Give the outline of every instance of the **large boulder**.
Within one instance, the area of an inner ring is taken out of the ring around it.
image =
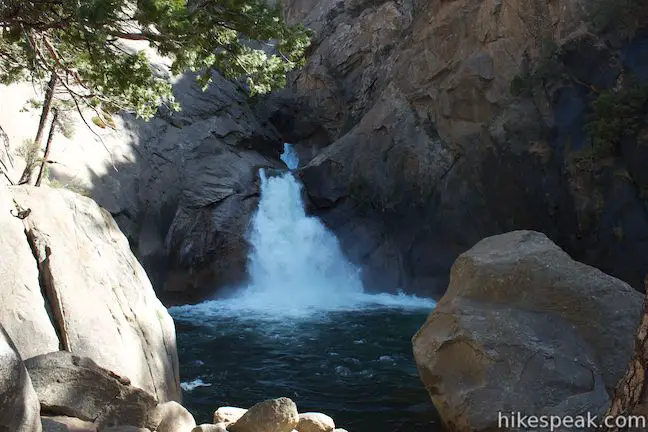
[[[100,366],[130,379],[133,384],[149,392],[160,401],[179,400],[180,392],[174,322],[157,298],[143,269],[131,252],[127,241],[108,212],[102,209],[92,200],[62,189],[11,187],[0,192],[2,198],[3,228],[0,238],[16,243],[16,248],[4,251],[1,267],[11,277],[0,279],[1,321],[11,331],[18,350],[25,357],[47,353],[61,348],[77,355],[90,358]],[[24,219],[4,219],[12,208],[17,215],[16,206],[21,209]],[[38,268],[39,288],[34,284],[34,268]],[[13,270],[4,268],[5,263],[15,263]],[[16,275],[23,267],[27,270],[24,275]],[[22,279],[27,281],[23,284],[15,285]],[[19,237],[25,238],[20,246]],[[33,252],[27,255],[26,248]]]
[[[29,376],[19,353],[8,335],[0,324],[0,432],[41,432],[40,407],[38,399]]]
[[[25,364],[31,378],[43,411],[52,414],[70,417],[94,423],[98,428],[121,425],[155,428],[160,421],[156,415],[157,400],[149,393],[130,384],[129,380],[99,366],[89,358],[80,357],[64,351],[39,356],[26,360]]]
[[[413,339],[414,354],[421,378],[446,426],[453,431],[482,431],[498,429],[498,413],[518,412],[524,415],[568,415],[601,414],[609,404],[609,395],[624,372],[632,354],[634,333],[640,319],[642,296],[625,283],[572,259],[543,234],[527,231],[517,231],[485,239],[460,256],[453,266],[448,291]]]

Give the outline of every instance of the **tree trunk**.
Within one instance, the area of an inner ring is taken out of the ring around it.
[[[37,132],[33,147],[40,150],[42,138],[47,120],[52,107],[52,105],[55,89],[57,82],[57,75],[53,72],[47,87],[44,100]],[[19,184],[32,184],[34,179],[33,178],[34,171],[37,165],[38,159],[35,154],[32,160],[26,160],[26,166],[20,178]]]
[[[648,380],[646,380],[648,369],[648,275],[644,281],[646,292],[640,324],[635,335],[635,341],[634,352],[630,364],[626,373],[617,385],[611,405],[605,416],[619,417],[622,416],[637,415],[636,409],[647,402],[648,393],[647,395]],[[603,430],[610,432],[616,432],[622,429],[615,427],[611,427]]]
[[[42,179],[44,175],[46,164],[48,163],[49,155],[51,150],[51,146],[56,128],[57,124],[58,116],[58,112],[55,108],[53,111],[53,116],[47,140],[43,158],[41,162],[39,172],[36,181],[35,186],[38,187],[40,186]]]

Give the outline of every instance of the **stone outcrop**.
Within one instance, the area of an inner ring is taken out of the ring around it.
[[[15,247],[4,249],[0,270],[4,277],[0,281],[0,321],[15,342],[19,352],[25,358],[64,349],[82,357],[89,357],[100,366],[128,379],[136,386],[146,390],[161,402],[180,399],[175,331],[171,317],[157,298],[143,269],[131,252],[127,241],[108,212],[102,209],[92,200],[62,189],[12,187],[0,190],[3,231],[0,235],[1,244]]]
[[[31,358],[24,361],[39,399],[42,411],[51,414],[72,417],[93,423],[98,428],[122,425],[155,428],[160,420],[155,414],[157,399],[147,392],[131,385],[129,380],[99,366],[89,358],[77,356],[64,351],[60,351]]]
[[[363,265],[366,285],[371,290],[405,290],[441,296],[447,285],[447,273],[456,256],[483,237],[517,229],[532,229],[544,232],[573,255],[640,288],[648,259],[648,217],[645,210],[644,175],[639,168],[647,159],[640,141],[624,144],[623,157],[602,158],[587,169],[590,145],[583,126],[592,111],[590,103],[605,89],[613,88],[623,73],[648,78],[645,60],[640,53],[643,38],[625,45],[594,26],[590,19],[598,2],[516,0],[507,2],[474,0],[420,2],[383,0],[379,1],[285,0],[286,15],[291,22],[303,22],[317,32],[306,68],[293,74],[291,90],[274,96],[260,111],[286,138],[299,146],[302,155],[316,155],[301,173],[312,202],[312,208],[340,238],[344,250],[353,261]],[[521,92],[513,87],[534,77],[540,83],[530,92]]]
[[[31,381],[20,355],[6,331],[0,326],[0,432],[41,432],[40,409],[39,402]]]
[[[577,415],[589,412],[595,415],[603,412],[609,404],[609,395],[624,372],[632,353],[633,337],[641,312],[642,296],[625,283],[572,259],[543,234],[527,231],[517,231],[485,239],[459,257],[452,268],[448,290],[424,325],[413,338],[414,354],[421,378],[447,428],[454,431],[482,431],[498,429],[498,413],[520,412],[524,415]]]

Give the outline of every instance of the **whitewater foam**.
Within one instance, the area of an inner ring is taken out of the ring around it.
[[[182,389],[186,391],[191,391],[199,387],[209,387],[213,385],[209,383],[205,383],[202,379],[198,378],[188,382],[183,382],[180,384]]]
[[[270,177],[261,169],[261,197],[258,209],[253,218],[249,238],[252,249],[249,257],[248,268],[250,283],[238,290],[236,295],[228,299],[207,301],[197,305],[175,307],[170,309],[174,316],[187,318],[234,314],[238,316],[253,314],[255,318],[280,319],[287,317],[301,317],[312,318],[316,315],[328,312],[378,308],[431,309],[435,304],[433,300],[402,294],[367,294],[363,290],[361,270],[346,259],[335,235],[326,228],[320,220],[306,214],[302,198],[302,186],[290,172]],[[299,161],[293,147],[286,143],[282,158],[290,168],[296,167]]]

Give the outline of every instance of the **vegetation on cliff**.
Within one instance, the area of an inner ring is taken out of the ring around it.
[[[113,0],[97,0],[82,2],[67,0],[41,0],[33,1],[9,0],[0,4],[0,83],[6,84],[26,79],[47,84],[40,124],[35,142],[40,147],[49,113],[60,92],[80,112],[83,107],[93,108],[103,123],[109,124],[110,114],[121,110],[134,113],[146,119],[151,118],[162,101],[173,109],[179,109],[173,98],[171,86],[166,77],[152,68],[145,48],[147,44],[159,54],[172,59],[171,72],[177,74],[188,70],[201,72],[199,82],[205,86],[210,82],[214,68],[229,78],[245,78],[251,94],[263,93],[284,85],[286,73],[299,65],[309,41],[309,33],[301,26],[289,26],[283,20],[279,9],[259,0],[141,0],[135,1]],[[133,45],[139,41],[145,45]]]

